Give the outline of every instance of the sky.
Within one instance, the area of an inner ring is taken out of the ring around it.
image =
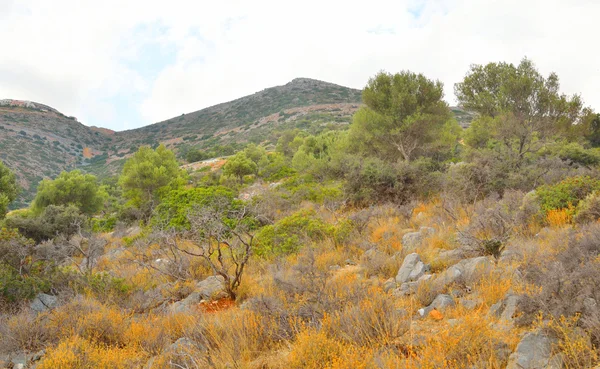
[[[407,69],[444,82],[446,102],[456,103],[452,87],[463,78],[471,65],[502,61],[517,63],[524,57],[530,58],[545,76],[554,71],[560,78],[562,93],[581,95],[586,105],[600,111],[600,50],[597,46],[599,0],[342,0],[304,0],[300,1],[244,0],[197,1],[177,0],[162,1],[146,0],[0,0],[0,97],[34,101],[51,106],[83,123],[118,130],[133,129],[240,97],[302,77],[317,79],[361,89],[370,77],[383,70],[394,73]]]

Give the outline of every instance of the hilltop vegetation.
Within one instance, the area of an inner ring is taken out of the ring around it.
[[[285,124],[271,128],[271,139],[244,143],[224,161],[182,170],[177,155],[164,145],[144,146],[128,157],[119,175],[103,181],[75,170],[43,183],[30,207],[7,214],[0,238],[0,356],[40,368],[578,368],[591,368],[600,363],[600,238],[599,115],[584,106],[581,97],[561,94],[557,75],[542,76],[527,58],[519,64],[497,63],[472,67],[455,87],[457,100],[476,115],[468,129],[462,129],[443,97],[443,84],[413,72],[379,73],[367,82],[350,124],[301,127]],[[247,110],[261,117],[271,103],[276,111],[289,102],[263,92],[254,96],[264,102]],[[211,157],[215,148],[198,145],[190,158]],[[11,185],[0,188],[8,199],[14,198]],[[2,177],[13,183],[9,172],[0,170]],[[316,103],[307,95],[305,104]]]

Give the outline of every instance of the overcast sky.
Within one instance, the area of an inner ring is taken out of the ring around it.
[[[370,76],[381,70],[396,72],[407,69],[441,80],[445,84],[446,100],[454,104],[453,84],[463,78],[470,64],[497,61],[517,62],[525,56],[533,60],[542,73],[557,72],[564,93],[580,93],[586,104],[600,111],[600,51],[598,47],[600,4],[599,0],[368,0],[309,0],[295,1],[247,0],[243,1],[125,0],[0,0],[0,98],[31,100],[49,105],[68,115],[75,115],[82,123],[120,130],[135,128],[250,94],[272,86],[284,84],[297,77],[309,77],[361,89]]]

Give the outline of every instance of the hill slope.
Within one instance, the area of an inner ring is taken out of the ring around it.
[[[299,129],[317,132],[326,128],[349,124],[354,113],[360,107],[361,91],[313,79],[297,78],[284,85],[265,89],[254,94],[133,130],[118,132],[96,127],[88,127],[48,106],[33,102],[13,100],[0,100],[0,159],[16,172],[20,183],[24,190],[13,207],[20,207],[31,201],[40,179],[56,177],[61,171],[79,168],[101,176],[116,174],[126,159],[142,145],[156,146],[161,143],[174,150],[181,158],[191,148],[215,150],[226,153],[248,142],[274,144],[280,132],[286,129]],[[457,108],[451,108],[463,126],[468,125],[471,115]]]

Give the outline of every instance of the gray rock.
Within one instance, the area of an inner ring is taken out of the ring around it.
[[[407,233],[402,237],[402,241],[401,241],[403,249],[407,251],[412,251],[416,249],[421,243],[423,239],[421,232],[411,232]]]
[[[473,310],[483,302],[483,300],[476,298],[475,298],[464,297],[459,299],[459,303],[465,308],[469,310]]]
[[[50,309],[52,309],[57,306],[58,301],[58,297],[49,295],[43,293],[39,293],[30,304],[30,308],[36,312],[40,313]]]
[[[390,278],[384,282],[383,287],[384,292],[388,292],[396,288],[397,286],[397,284],[394,278]]]
[[[427,237],[431,236],[435,234],[435,229],[431,227],[420,227],[420,228],[419,232],[421,233],[423,237]]]
[[[446,286],[455,282],[460,278],[467,283],[477,282],[482,276],[489,273],[494,266],[487,256],[482,256],[463,260],[452,266],[442,273],[438,279],[443,286]]]
[[[510,263],[514,261],[519,261],[523,259],[523,255],[520,253],[514,250],[504,250],[498,260],[499,263],[503,263],[507,264]]]
[[[221,276],[210,276],[196,285],[195,291],[200,297],[200,298],[205,300],[222,298],[227,296],[225,291],[224,278]]]
[[[393,296],[400,297],[410,295],[416,293],[421,284],[431,279],[433,275],[427,274],[421,276],[417,281],[411,282],[402,283],[401,286],[393,291]]]
[[[464,251],[460,249],[452,249],[454,250],[449,250],[441,251],[438,256],[439,259],[446,261],[450,263],[456,263],[464,259],[466,256]]]
[[[443,311],[447,309],[447,308],[454,307],[456,304],[454,300],[451,296],[444,294],[439,294],[429,306],[429,308],[433,309],[434,308],[440,311]]]
[[[507,367],[507,369],[533,369],[562,368],[562,358],[558,356],[552,356],[552,347],[557,341],[540,332],[528,332],[518,344],[516,350],[510,355]]]
[[[396,283],[404,283],[418,280],[422,276],[428,271],[430,270],[430,266],[422,262],[418,254],[413,253],[406,256],[401,267],[398,272],[396,278]]]
[[[488,314],[497,317],[504,322],[512,324],[514,320],[518,313],[518,305],[521,300],[521,296],[509,294],[504,299],[497,303],[491,306]]]
[[[443,311],[450,307],[454,307],[456,305],[453,298],[451,296],[444,294],[439,294],[430,305],[424,308],[418,310],[418,312],[421,317],[425,317],[433,310]]]
[[[198,282],[193,292],[184,299],[174,303],[169,307],[170,311],[174,313],[189,312],[192,306],[194,306],[205,300],[218,299],[227,297],[227,294],[225,290],[224,279],[222,276],[211,276],[200,282]]]

